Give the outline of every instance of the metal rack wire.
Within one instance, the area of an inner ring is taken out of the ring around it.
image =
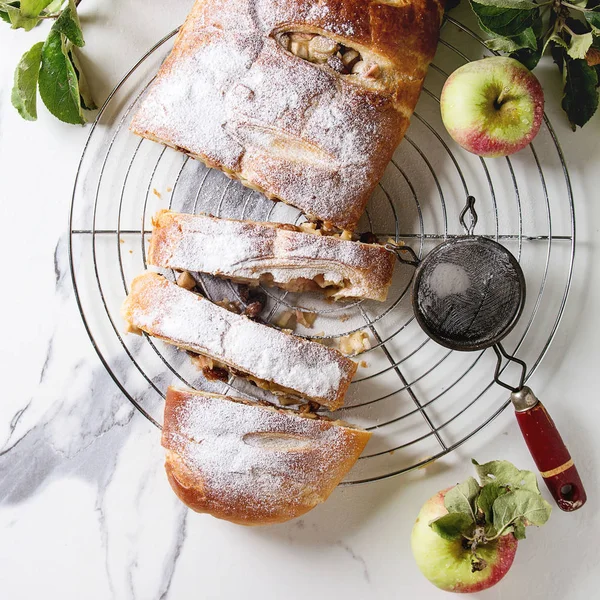
[[[146,249],[152,214],[160,207],[186,212],[208,212],[220,216],[301,223],[303,216],[296,209],[273,202],[185,156],[128,133],[128,123],[160,63],[170,49],[175,30],[149,50],[115,88],[98,114],[83,152],[74,188],[70,218],[70,266],[77,302],[85,327],[102,363],[123,393],[149,421],[160,427],[164,396],[168,385],[177,384],[237,395],[266,397],[266,393],[234,377],[227,384],[206,382],[185,354],[148,337],[124,336],[119,310],[132,278],[146,268]],[[530,296],[520,322],[507,341],[507,347],[528,361],[531,376],[545,356],[561,320],[571,283],[575,244],[575,221],[571,186],[565,160],[548,118],[533,146],[513,157],[489,161],[466,154],[447,137],[439,117],[439,93],[447,74],[463,63],[488,52],[478,36],[450,17],[443,28],[439,48],[407,136],[397,151],[360,224],[360,229],[409,243],[420,256],[438,242],[460,233],[458,213],[468,193],[478,196],[479,230],[508,246],[522,263]],[[331,344],[350,333],[365,332],[371,347],[355,358],[362,364],[339,416],[377,432],[345,483],[349,484],[378,480],[417,468],[455,449],[495,418],[509,404],[505,394],[492,380],[494,357],[485,352],[461,353],[449,352],[427,339],[416,324],[410,308],[411,269],[398,264],[388,302],[380,303],[370,301],[330,303],[315,294],[294,294],[266,287],[267,303],[262,317],[274,324],[283,310],[298,309],[317,314],[313,329],[299,328],[297,333]],[[242,300],[235,284],[196,274],[203,292],[212,300]]]

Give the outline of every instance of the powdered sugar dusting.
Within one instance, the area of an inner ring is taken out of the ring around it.
[[[267,407],[234,401],[225,397],[205,395],[201,392],[190,392],[171,388],[168,393],[162,445],[178,454],[185,464],[201,483],[208,510],[213,505],[223,511],[225,506],[250,515],[272,515],[286,511],[295,512],[296,507],[309,504],[308,508],[323,500],[347,472],[362,450],[367,434],[342,427],[331,422],[303,418],[288,411],[284,412]]]
[[[292,390],[302,396],[314,399],[326,406],[337,408],[342,403],[343,397],[356,368],[356,364],[335,351],[320,344],[289,335],[224,309],[199,296],[180,287],[157,274],[148,272],[134,279],[123,310],[125,318],[134,326],[177,346],[208,356],[261,379]]]
[[[312,280],[319,275],[336,285],[345,285],[343,296],[350,297],[385,298],[390,283],[395,261],[393,256],[382,247],[279,228],[274,224],[239,221],[208,216],[180,214],[163,211],[156,216],[149,254],[149,262],[155,266],[208,273],[249,280],[258,280],[261,275],[270,274],[276,284],[285,284],[298,279]]]

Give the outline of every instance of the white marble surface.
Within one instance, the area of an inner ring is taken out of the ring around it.
[[[88,129],[59,124],[41,108],[38,124],[24,123],[10,106],[9,94],[13,68],[24,49],[45,35],[43,27],[31,33],[9,31],[2,22],[0,29],[0,213],[2,228],[0,255],[7,261],[0,296],[3,335],[0,350],[3,391],[0,406],[0,597],[12,600],[40,597],[65,599],[150,598],[349,598],[445,597],[420,576],[410,554],[409,533],[418,508],[432,493],[469,475],[469,456],[484,460],[502,457],[533,469],[510,410],[451,456],[415,473],[374,484],[338,489],[328,501],[298,521],[263,529],[247,529],[188,512],[172,494],[165,477],[157,431],[129,405],[101,367],[82,326],[75,305],[68,268],[65,233],[73,179]],[[578,134],[571,134],[557,107],[557,78],[549,62],[539,72],[549,98],[548,109],[567,157],[574,186],[578,228],[577,258],[573,290],[564,320],[552,348],[531,382],[561,425],[588,489],[589,500],[585,508],[572,515],[555,510],[547,527],[530,533],[519,549],[515,566],[503,582],[481,598],[593,598],[600,583],[599,519],[600,409],[597,388],[600,287],[599,260],[600,117]],[[87,41],[85,60],[97,98],[103,98],[140,54],[184,18],[191,0],[136,3],[87,0],[80,7]]]

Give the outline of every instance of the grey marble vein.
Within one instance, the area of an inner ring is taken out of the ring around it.
[[[187,532],[187,518],[189,511],[182,506],[180,512],[175,543],[170,552],[166,562],[161,585],[159,600],[165,600],[168,596],[170,590],[178,560],[186,540]]]
[[[357,554],[355,552],[349,545],[340,540],[335,544],[344,550],[352,559],[360,564],[362,568],[364,578],[367,583],[371,584],[370,576],[366,562],[364,558]]]

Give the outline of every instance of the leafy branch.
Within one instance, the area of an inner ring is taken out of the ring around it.
[[[13,87],[11,97],[12,104],[24,119],[32,121],[37,120],[37,91],[50,112],[63,122],[82,125],[85,121],[84,110],[95,110],[96,106],[90,94],[85,77],[75,49],[83,47],[85,43],[77,10],[81,0],[20,0],[20,2],[0,2],[0,19],[10,24],[14,30],[20,28],[29,31],[45,20],[55,20],[45,41],[34,44],[21,58],[15,70]]]
[[[534,69],[545,52],[549,51],[559,69],[563,79],[563,93],[561,104],[574,130],[588,122],[597,110],[599,102],[600,68],[600,0],[510,0],[469,0],[472,9],[477,17],[480,27],[488,36],[486,46],[492,50],[508,54],[521,62],[530,69]]]
[[[511,534],[519,540],[525,538],[525,527],[530,525],[541,526],[548,520],[552,508],[541,496],[534,473],[520,470],[507,461],[494,461],[481,465],[472,460],[481,483],[472,477],[454,487],[445,494],[444,503],[448,513],[432,521],[429,525],[435,533],[447,540],[461,540],[463,547],[471,551],[471,564],[473,572],[485,569],[488,563],[477,553],[479,547],[494,542],[502,536]]]

